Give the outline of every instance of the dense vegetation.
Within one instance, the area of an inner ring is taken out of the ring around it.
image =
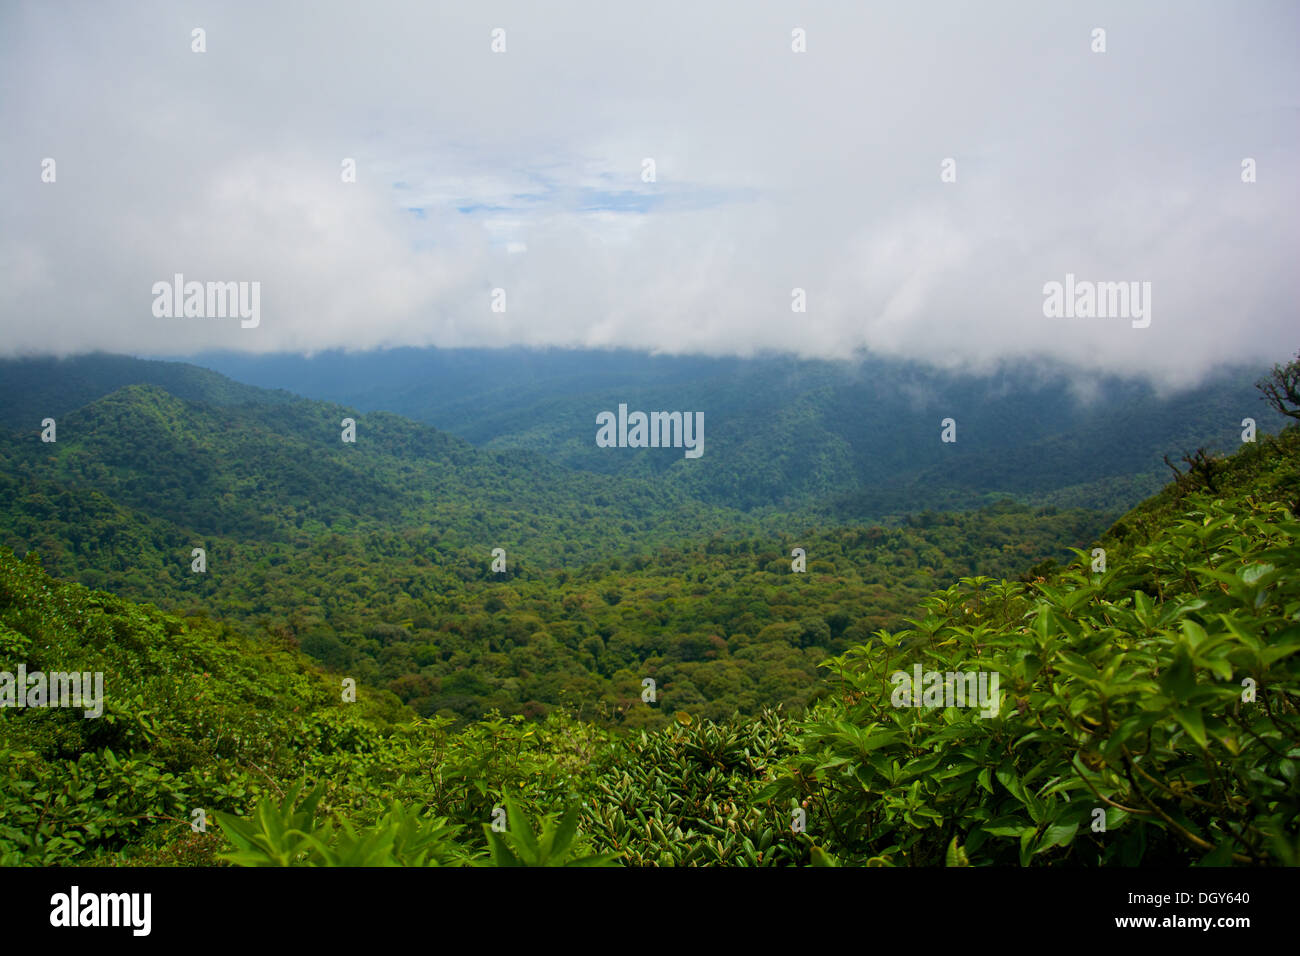
[[[869,355],[838,363],[769,356],[752,359],[658,356],[622,351],[495,349],[399,349],[362,354],[335,352],[306,356],[225,354],[200,357],[199,363],[246,382],[284,387],[310,397],[402,414],[495,450],[529,450],[574,469],[649,478],[709,504],[741,509],[812,510],[822,523],[852,523],[918,511],[969,509],[985,504],[990,494],[1013,494],[1034,502],[1118,512],[1155,492],[1168,478],[1160,457],[1198,447],[1237,448],[1242,418],[1254,417],[1262,429],[1276,430],[1283,422],[1253,387],[1257,369],[1228,369],[1193,388],[1166,394],[1133,379],[1080,374],[1046,362],[1033,367],[965,373]],[[678,451],[619,453],[594,446],[594,414],[624,401],[632,409],[693,409],[706,414],[706,453],[687,463]],[[940,421],[951,415],[958,423],[956,443],[940,443]]]
[[[0,435],[0,541],[22,555],[33,549],[50,573],[184,614],[209,614],[301,649],[333,670],[394,694],[422,715],[471,719],[491,711],[536,716],[560,705],[603,722],[657,727],[666,718],[638,706],[647,677],[667,704],[715,719],[756,714],[767,705],[803,706],[819,693],[818,664],[902,617],[934,585],[964,575],[1016,576],[1032,564],[1086,545],[1107,525],[1107,516],[1097,511],[996,503],[967,514],[919,513],[891,526],[829,526],[804,513],[752,515],[700,502],[648,479],[567,471],[533,454],[482,451],[444,433],[383,413],[365,413],[220,382],[204,371],[183,390],[204,400],[182,400],[159,386],[128,385],[57,418],[57,442],[42,443],[35,428]],[[345,415],[358,418],[357,444],[339,441]],[[206,549],[206,572],[192,571],[192,548]],[[506,550],[505,573],[492,572],[492,549]],[[792,572],[794,548],[806,552],[807,573]]]
[[[6,863],[234,862],[245,865],[366,863],[534,865],[634,865],[1250,863],[1300,863],[1300,521],[1300,429],[1293,428],[1189,475],[1123,518],[1101,541],[1108,553],[1104,572],[1086,547],[1065,570],[1042,566],[1027,582],[968,575],[921,600],[908,620],[864,636],[849,612],[844,650],[830,653],[824,695],[802,714],[774,706],[754,716],[710,721],[699,708],[656,702],[677,712],[666,726],[651,730],[604,726],[558,709],[534,718],[497,716],[456,729],[447,717],[423,718],[363,684],[355,703],[344,702],[339,675],[325,675],[285,638],[197,615],[179,616],[51,578],[36,563],[0,548],[0,670],[102,670],[106,676],[106,715],[94,721],[63,709],[0,712],[0,860]],[[964,707],[893,707],[893,673],[915,663],[940,671],[997,671],[1005,699],[995,717]],[[219,825],[193,832],[195,807]]]
[[[964,374],[865,355],[846,362],[653,356],[630,352],[506,349],[397,349],[363,353],[326,352],[315,356],[218,354],[198,358],[205,367],[101,355],[64,359],[0,360],[0,404],[10,428],[28,435],[44,416],[60,417],[130,384],[152,384],[184,400],[225,407],[294,401],[288,394],[239,384],[206,369],[368,412],[386,410],[420,421],[495,453],[480,460],[507,476],[535,469],[530,452],[564,468],[537,472],[540,480],[574,486],[571,469],[623,477],[627,483],[608,485],[610,501],[652,493],[652,511],[669,499],[713,506],[727,527],[738,526],[736,511],[805,513],[822,525],[875,522],[921,510],[966,510],[989,503],[992,496],[1011,494],[1027,502],[1119,513],[1160,488],[1168,478],[1160,457],[1198,447],[1235,449],[1243,417],[1254,417],[1261,429],[1274,430],[1285,421],[1253,388],[1255,369],[1226,369],[1196,387],[1166,394],[1134,380],[1079,375],[1052,365]],[[646,410],[699,410],[706,414],[706,452],[699,460],[686,461],[679,450],[642,450],[634,454],[595,447],[594,415],[621,402]],[[939,442],[940,420],[951,415],[959,422],[955,445]]]

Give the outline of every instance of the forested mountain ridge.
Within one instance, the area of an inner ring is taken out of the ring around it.
[[[569,470],[522,450],[491,451],[399,417],[231,385],[198,368],[161,366],[162,372],[195,378],[179,390],[220,400],[183,399],[156,385],[127,385],[59,417],[57,442],[41,443],[36,427],[0,434],[0,490],[11,504],[0,519],[0,541],[23,553],[34,548],[51,572],[177,611],[218,615],[298,643],[318,661],[390,692],[422,714],[469,720],[489,711],[535,715],[565,704],[614,722],[663,723],[663,712],[638,708],[643,680],[654,679],[663,695],[712,718],[755,713],[765,705],[805,706],[816,693],[819,661],[892,625],[936,582],[966,575],[1009,576],[1092,543],[1110,521],[1104,510],[995,504],[961,516],[925,511],[892,528],[826,520],[815,513],[754,515],[698,501],[661,480]],[[344,417],[357,420],[357,444],[340,441]],[[193,571],[194,548],[206,551],[203,573]],[[795,548],[805,554],[806,573],[795,572]],[[504,571],[494,572],[495,548],[504,549]]]
[[[360,414],[326,403],[295,399],[223,405],[181,400],[156,385],[122,388],[59,418],[55,443],[41,442],[36,431],[0,434],[0,490],[11,504],[0,518],[0,541],[22,554],[33,548],[53,573],[176,611],[220,615],[294,641],[327,666],[388,689],[422,713],[471,719],[490,710],[537,715],[568,701],[618,720],[663,722],[662,712],[631,708],[646,678],[656,679],[665,695],[712,717],[757,712],[766,702],[802,706],[815,691],[818,661],[902,614],[938,578],[977,573],[1004,575],[1086,543],[1105,525],[1103,515],[1079,509],[1047,512],[1005,503],[967,515],[922,514],[900,527],[821,527],[795,516],[754,517],[703,504],[639,479],[566,471],[527,452],[490,452],[388,413]],[[357,444],[341,442],[341,421],[356,415]],[[793,571],[796,547],[806,554],[807,573]],[[492,571],[497,547],[504,549],[505,571]],[[194,572],[193,549],[204,550],[204,570]]]
[[[8,428],[19,432],[36,427],[43,418],[60,416],[89,404],[122,387],[134,385],[155,385],[182,399],[217,405],[280,403],[294,400],[298,397],[283,390],[244,385],[218,373],[183,362],[149,360],[105,353],[93,353],[62,358],[42,357],[0,358],[0,408],[5,410]]]
[[[655,488],[729,510],[800,511],[834,522],[877,520],[928,508],[949,510],[976,507],[1006,493],[1034,503],[1089,507],[1118,514],[1161,487],[1167,478],[1160,457],[1198,447],[1227,452],[1238,447],[1243,417],[1255,418],[1262,430],[1275,430],[1282,422],[1251,387],[1259,369],[1223,370],[1201,385],[1166,395],[1133,380],[1090,377],[1052,366],[1011,368],[977,376],[868,357],[840,364],[779,358],[728,359],[652,356],[626,352],[400,349],[361,354],[325,353],[314,357],[207,355],[196,361],[276,391],[244,385],[194,365],[99,354],[71,359],[0,359],[0,403],[18,432],[95,400],[127,384],[154,384],[181,398],[213,405],[290,404],[298,400],[280,387],[370,413],[381,410],[416,419],[489,450],[532,451],[568,469],[651,479]],[[706,452],[690,462],[673,449],[612,450],[595,446],[595,414],[624,402],[632,410],[697,410],[706,413]],[[955,443],[940,442],[940,421],[951,416],[956,422]]]
[[[533,565],[558,564],[578,556],[617,553],[631,544],[650,542],[744,522],[739,514],[694,503],[681,494],[651,484],[609,476],[571,473],[532,454],[484,452],[457,438],[388,413],[360,414],[343,407],[301,399],[223,406],[181,400],[156,385],[126,386],[62,417],[53,444],[40,441],[40,426],[3,432],[10,473],[25,468],[24,474],[108,492],[123,504],[206,533],[254,538],[289,527],[313,531],[390,528],[395,522],[426,527],[432,543],[485,549],[507,546]],[[357,443],[342,442],[343,418],[357,420]]]
[[[1138,381],[1079,372],[1047,363],[972,374],[870,356],[836,363],[779,357],[745,359],[656,356],[622,351],[397,349],[360,354],[329,352],[310,357],[209,354],[194,360],[245,382],[282,385],[312,397],[393,411],[465,437],[481,447],[534,450],[569,467],[597,472],[650,475],[705,502],[743,509],[811,509],[831,521],[858,521],[922,510],[978,507],[992,494],[1015,494],[1029,500],[1123,511],[1167,481],[1160,457],[1200,446],[1227,453],[1239,446],[1242,418],[1255,417],[1261,429],[1275,430],[1283,423],[1252,387],[1261,369],[1223,369],[1198,386],[1166,394]],[[644,410],[698,409],[706,414],[707,450],[699,461],[683,462],[679,453],[649,450],[630,456],[594,446],[594,414],[621,404]],[[956,421],[956,442],[940,442],[941,420]]]

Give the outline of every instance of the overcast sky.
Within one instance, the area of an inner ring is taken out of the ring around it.
[[[1297,156],[1300,3],[837,2],[211,3],[22,4],[0,3],[0,353],[115,351],[181,356],[216,347],[265,352],[408,345],[622,346],[664,352],[747,354],[772,348],[814,357],[846,357],[861,349],[952,365],[1051,355],[1080,367],[1191,382],[1218,361],[1275,362],[1300,348]],[[260,281],[261,325],[245,330],[237,319],[155,318],[152,285],[178,273],[190,280]],[[1045,318],[1043,286],[1070,273],[1082,280],[1151,282],[1151,326],[1139,329],[1125,318]],[[807,313],[791,312],[792,288],[806,289]],[[941,182],[941,161],[955,159],[957,182]],[[341,163],[356,159],[357,182],[342,183]],[[191,52],[195,27],[206,30],[206,53]],[[1255,159],[1257,182],[1242,183],[1244,158]],[[43,159],[56,160],[56,182],[42,183]],[[506,312],[490,310],[496,287],[506,289]],[[793,29],[806,30],[806,53],[792,51]],[[493,28],[505,30],[505,53],[492,52]],[[1105,28],[1106,53],[1092,52],[1096,27]],[[643,182],[643,159],[655,160],[656,182]]]

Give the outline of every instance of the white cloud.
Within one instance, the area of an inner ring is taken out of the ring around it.
[[[80,11],[75,20],[45,5],[9,6],[0,15],[0,76],[6,161],[0,183],[0,351],[117,350],[182,355],[204,349],[297,350],[388,345],[614,345],[672,352],[751,354],[767,348],[837,358],[862,348],[952,365],[1049,356],[1083,367],[1190,382],[1218,361],[1273,361],[1295,350],[1297,294],[1296,62],[1290,47],[1300,16],[1293,4],[1259,4],[1244,18],[1230,5],[1090,5],[1086,16],[1037,4],[792,7],[748,2],[716,5],[477,4],[278,7],[158,4]],[[150,285],[179,271],[192,278],[262,281],[262,325],[152,317]],[[1152,326],[1138,331],[1122,320],[1045,320],[1041,287],[1071,272],[1085,279],[1152,281]],[[1089,53],[1089,31],[1107,26],[1109,53]],[[790,53],[790,28],[808,29],[808,54]],[[189,30],[207,28],[208,53],[189,52]],[[507,28],[508,53],[491,54],[489,30]],[[1239,182],[1243,156],[1259,161],[1258,183]],[[58,160],[57,184],[38,181],[43,156]],[[790,290],[807,289],[809,313],[790,313]],[[339,182],[343,157],[357,159],[358,183]],[[940,183],[939,162],[955,157],[959,181]],[[508,312],[489,311],[493,287],[508,289]],[[658,182],[641,182],[643,158],[655,159]]]

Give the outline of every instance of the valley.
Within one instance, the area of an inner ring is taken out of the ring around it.
[[[261,865],[275,840],[242,816],[318,828],[330,850],[274,849],[298,859],[361,859],[329,819],[410,830],[426,864],[467,865],[517,851],[472,836],[508,800],[520,826],[552,827],[563,807],[583,834],[571,851],[594,865],[935,865],[953,854],[986,863],[1185,861],[1197,857],[1242,863],[1294,861],[1294,738],[1298,641],[1287,615],[1295,585],[1300,446],[1294,426],[1216,456],[1129,510],[1142,481],[1104,469],[1102,500],[1079,504],[1094,462],[1035,495],[1008,448],[996,473],[994,453],[821,499],[738,507],[727,485],[657,480],[640,468],[579,469],[561,446],[481,446],[401,416],[242,385],[198,367],[100,356],[65,362],[6,360],[0,395],[36,383],[8,420],[32,420],[0,437],[0,670],[104,675],[95,720],[30,706],[3,713],[0,861]],[[1086,835],[1094,804],[1027,787],[1053,767],[1117,805],[1168,800],[1178,826],[1102,814],[1118,840]],[[1202,789],[1203,812],[1127,779],[1122,739],[1143,732],[1157,768]],[[221,828],[179,840],[175,823],[197,806]],[[88,780],[76,816],[40,813],[77,781]],[[1242,710],[1226,697],[1245,674],[1268,707]],[[1059,438],[1061,456],[1092,441],[1087,423]],[[1218,433],[1214,420],[1189,423],[1162,441]],[[1256,810],[1213,795],[1226,787],[1251,789]],[[940,488],[933,507],[907,511],[913,495]],[[57,441],[41,441],[40,418],[57,417]],[[1211,752],[1220,767],[1213,782],[1195,769]],[[1099,750],[1082,720],[1112,733]],[[1026,829],[1024,812],[1055,822]],[[787,801],[804,815],[791,831]],[[633,826],[650,805],[656,823]],[[765,441],[784,433],[776,415]],[[313,808],[328,793],[329,817]]]

